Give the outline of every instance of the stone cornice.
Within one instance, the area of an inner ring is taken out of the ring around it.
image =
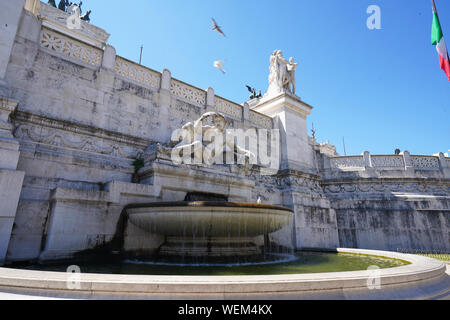
[[[3,97],[0,97],[0,129],[7,130],[9,130],[8,131],[13,129],[13,127],[9,121],[10,114],[14,112],[18,105],[18,102],[15,100]]]
[[[282,108],[288,111],[300,114],[304,118],[310,114],[313,108],[313,107],[308,104],[304,102],[298,97],[290,94],[284,93],[280,93],[279,95],[267,97],[262,99],[259,104],[251,108],[253,110],[258,112],[272,117],[279,113],[281,107]]]
[[[405,177],[399,178],[391,177],[393,178],[353,178],[329,179],[321,180],[320,184],[326,186],[326,185],[349,184],[362,184],[360,183],[369,184],[381,184],[385,183],[389,184],[396,183],[416,183],[432,185],[441,184],[450,185],[450,179],[440,178],[425,178],[415,177],[409,178]]]
[[[282,177],[287,177],[292,176],[304,178],[314,180],[320,180],[320,176],[318,174],[314,174],[300,171],[292,169],[284,169],[286,170],[282,170],[276,175]]]
[[[168,161],[160,161],[158,160],[153,162],[148,166],[141,169],[140,174],[143,176],[156,175],[164,175],[182,177],[185,179],[193,179],[200,178],[204,181],[229,184],[235,186],[239,186],[251,188],[255,185],[254,181],[246,177],[231,173],[222,172],[218,172],[213,169],[203,168],[197,166],[185,165],[175,165]]]
[[[0,97],[0,109],[6,111],[10,113],[12,113],[18,105],[18,101],[11,99],[3,97]]]
[[[14,123],[21,122],[58,129],[84,135],[92,136],[97,138],[106,139],[135,146],[144,149],[153,141],[133,136],[107,130],[87,125],[60,119],[52,118],[42,115],[20,110],[15,113],[12,119]]]

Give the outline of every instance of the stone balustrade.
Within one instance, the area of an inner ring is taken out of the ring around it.
[[[185,83],[181,81],[176,79],[172,79],[170,86],[170,91],[172,95],[184,101],[195,105],[202,106],[206,106],[206,91],[200,89]]]
[[[373,168],[388,169],[401,169],[405,167],[405,164],[404,159],[402,155],[371,155],[370,158],[371,163]]]
[[[242,106],[238,104],[218,96],[216,96],[215,101],[215,107],[216,111],[224,114],[233,118],[240,120],[242,120],[243,116],[243,108]]]
[[[428,170],[440,170],[439,157],[431,156],[411,156],[411,159],[412,165],[415,169]]]
[[[74,62],[81,62],[91,67],[99,67],[102,61],[103,51],[93,46],[84,43],[44,27],[41,32],[40,41],[40,46],[45,49],[51,54],[55,54],[63,58],[67,58]]]
[[[330,159],[330,165],[332,169],[347,170],[360,170],[365,168],[364,161],[364,157],[362,156],[347,156],[345,157],[335,157]]]
[[[361,156],[349,156],[333,157],[329,158],[329,167],[325,164],[325,169],[329,169],[333,171],[361,171],[374,170],[378,171],[389,170],[400,170],[405,171],[409,170],[420,171],[440,171],[445,173],[450,170],[450,159],[441,154],[438,156],[410,155],[408,151],[406,151],[402,154],[398,155],[372,155],[368,152],[363,153]]]
[[[252,110],[246,111],[246,107],[221,97],[215,95],[214,90],[210,88],[203,90],[179,80],[171,77],[170,72],[165,75],[167,75],[169,84],[168,89],[171,95],[177,99],[196,106],[202,107],[206,107],[221,113],[231,118],[241,121],[248,121],[256,127],[270,130],[273,129],[273,121],[271,117],[265,115]],[[125,80],[131,81],[145,87],[158,90],[163,88],[162,78],[163,74],[135,63],[119,56],[115,57],[115,73]]]
[[[153,88],[158,90],[160,87],[161,77],[161,73],[160,73],[149,68],[144,67],[121,57],[117,56],[115,61],[115,65],[114,69],[117,75],[127,80],[131,80],[131,81],[143,86]]]
[[[232,119],[248,123],[252,126],[269,130],[273,128],[273,122],[271,117],[265,115],[249,109],[248,104],[241,105],[216,95],[211,87],[204,90],[183,82],[172,77],[169,71],[162,73],[151,69],[117,55],[114,48],[106,44],[109,35],[104,30],[83,22],[81,30],[70,30],[65,27],[68,14],[43,3],[38,10],[43,23],[40,38],[40,45],[43,50],[48,53],[92,69],[104,68],[112,71],[116,77],[155,91],[165,91],[170,93],[169,97],[212,111],[217,111]]]
[[[272,118],[263,114],[257,112],[253,110],[250,110],[249,115],[249,121],[253,124],[264,129],[268,129],[269,130],[273,128],[273,122]]]
[[[106,60],[113,60],[112,64],[115,75],[122,79],[153,90],[159,90],[163,87],[162,82],[162,73],[156,71],[121,57],[115,55],[115,50],[110,51],[112,47],[108,47],[103,51],[97,48],[81,42],[47,28],[42,28],[40,43],[43,49],[49,53],[71,61],[83,64],[92,67],[98,68],[105,65]],[[245,107],[229,100],[215,95],[213,89],[203,90],[173,78],[169,75],[168,83],[171,85],[167,88],[172,96],[180,100],[190,104],[202,107],[209,107],[234,119],[241,121],[247,120],[256,127],[271,130],[273,126],[272,118],[252,110],[245,112]]]

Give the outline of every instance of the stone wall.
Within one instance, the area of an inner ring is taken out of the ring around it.
[[[368,199],[350,202],[337,200],[332,202],[337,214],[339,240],[341,247],[354,248],[380,249],[390,251],[396,251],[400,249],[449,252],[450,218],[449,210],[450,206],[449,198],[418,198],[398,197],[394,199],[390,198],[380,199]]]
[[[322,187],[336,213],[340,247],[375,249],[396,251],[400,249],[412,249],[450,252],[450,187],[448,159],[442,153],[437,156],[416,156],[405,152],[399,155],[371,155],[367,151],[362,156],[322,158]]]

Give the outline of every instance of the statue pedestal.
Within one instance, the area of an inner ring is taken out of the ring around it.
[[[274,118],[276,127],[280,130],[281,142],[281,169],[290,169],[310,172],[314,172],[315,168],[313,150],[309,143],[307,124],[307,116],[311,113],[312,107],[304,102],[298,97],[290,93],[283,92],[276,95],[267,95],[256,105],[251,108],[253,110]]]

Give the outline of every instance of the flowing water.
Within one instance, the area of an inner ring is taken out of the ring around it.
[[[123,274],[146,275],[192,275],[209,276],[216,275],[220,276],[253,275],[295,274],[310,273],[335,272],[365,270],[374,265],[381,269],[396,267],[408,264],[404,261],[374,256],[337,253],[299,252],[293,255],[285,254],[267,254],[263,257],[237,262],[212,261],[199,264],[185,259],[182,263],[168,259],[160,259],[152,261],[126,260],[113,263],[78,263],[82,273]],[[36,265],[27,267],[27,269],[36,270],[65,272],[70,264],[55,265]]]

